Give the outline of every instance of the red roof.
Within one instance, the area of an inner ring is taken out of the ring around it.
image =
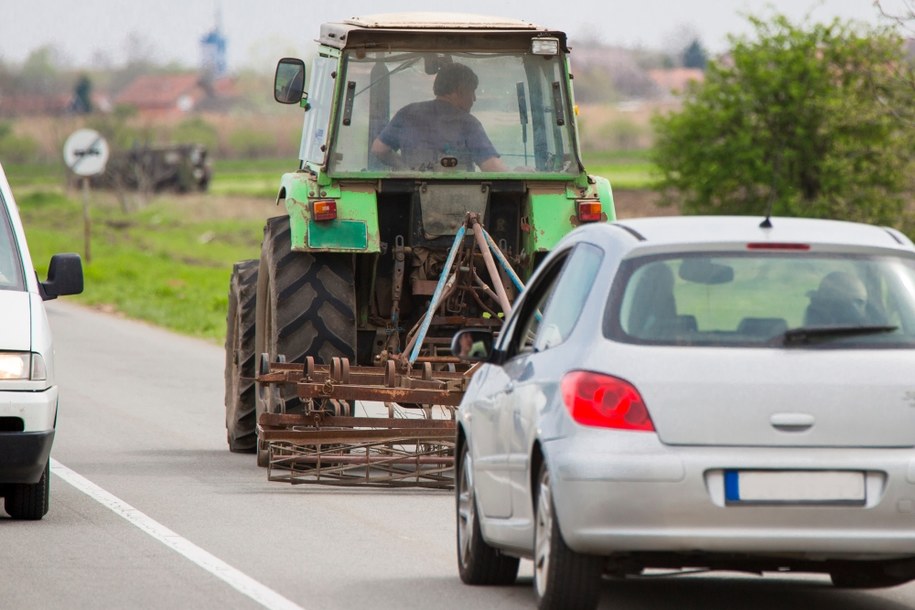
[[[114,97],[114,103],[133,106],[141,110],[153,110],[180,109],[181,104],[190,103],[189,107],[182,110],[190,110],[197,101],[206,95],[199,83],[199,76],[195,74],[183,74],[181,75],[143,75],[138,77]]]

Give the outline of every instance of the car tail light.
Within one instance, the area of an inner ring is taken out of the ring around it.
[[[647,409],[640,395],[635,387],[626,381],[610,376],[583,371],[573,371],[564,376],[561,383],[561,390],[565,404],[572,418],[578,423],[583,425],[612,428],[626,430],[654,431],[654,427]]]
[[[312,218],[317,221],[325,221],[337,219],[337,214],[336,201],[332,200],[315,200],[311,202],[311,208]]]
[[[596,222],[602,220],[602,207],[600,201],[590,200],[577,200],[577,214],[579,222]]]

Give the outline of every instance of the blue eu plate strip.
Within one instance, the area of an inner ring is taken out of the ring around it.
[[[734,470],[726,470],[724,474],[725,482],[725,493],[726,501],[732,502],[736,502],[740,501],[740,496],[738,472]]]

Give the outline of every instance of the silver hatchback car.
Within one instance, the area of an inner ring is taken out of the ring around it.
[[[521,557],[534,559],[534,584],[542,608],[594,607],[599,601],[601,575],[627,576],[655,567],[825,572],[840,587],[886,587],[915,579],[915,378],[915,246],[894,229],[827,220],[737,217],[676,217],[628,220],[576,229],[547,257],[517,302],[497,341],[481,330],[459,331],[452,348],[476,342],[481,361],[459,410],[456,487],[458,554],[460,577],[469,584],[513,583]]]

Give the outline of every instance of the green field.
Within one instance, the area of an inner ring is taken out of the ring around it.
[[[645,153],[635,152],[628,152],[624,153],[584,153],[583,158],[587,170],[590,174],[602,176],[608,179],[614,189],[638,190],[651,188],[656,179],[656,169]]]
[[[59,193],[33,190],[17,197],[32,256],[40,277],[44,278],[51,255],[58,252],[78,252],[84,256],[85,293],[67,299],[117,312],[132,318],[143,320],[186,334],[221,342],[224,338],[228,283],[233,262],[258,256],[262,234],[263,220],[196,219],[182,212],[182,200],[159,200],[138,213],[124,214],[117,205],[91,205],[90,261],[85,260],[86,253],[81,201]]]

